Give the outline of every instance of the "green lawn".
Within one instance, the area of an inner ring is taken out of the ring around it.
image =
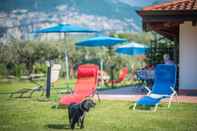
[[[119,131],[197,131],[197,104],[173,104],[171,108],[167,110],[167,105],[164,104],[159,107],[158,112],[145,112],[133,111],[129,108],[133,103],[126,101],[102,101],[101,103],[97,102],[97,106],[88,113],[86,118],[84,131],[112,131],[110,130]],[[33,85],[27,82],[16,82],[2,83],[1,81],[0,86],[0,131],[51,131],[70,130],[66,128],[68,123],[67,113],[67,109],[57,109],[51,108],[54,104],[56,99],[52,99],[49,101],[40,101],[40,97],[37,92],[32,98],[15,98],[9,99],[8,92],[16,90],[17,88],[26,87],[32,87]],[[56,98],[56,91],[53,91],[52,96]]]

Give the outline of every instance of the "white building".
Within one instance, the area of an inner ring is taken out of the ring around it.
[[[142,17],[143,21],[143,26],[146,31],[150,31],[152,30],[157,32],[166,37],[176,41],[177,46],[179,51],[179,57],[177,62],[179,62],[177,64],[179,68],[179,88],[178,86],[179,93],[196,95],[197,93],[197,1],[195,0],[174,0],[169,2],[156,5],[150,6],[144,8],[140,11],[137,13]]]

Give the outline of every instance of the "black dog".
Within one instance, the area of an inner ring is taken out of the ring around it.
[[[81,129],[85,127],[84,126],[85,113],[89,111],[90,109],[91,108],[95,106],[96,104],[92,101],[94,100],[88,99],[85,100],[79,104],[70,104],[68,107],[68,113],[70,125],[71,129],[74,129],[75,128],[75,124],[78,123],[78,126],[80,123],[80,127]]]

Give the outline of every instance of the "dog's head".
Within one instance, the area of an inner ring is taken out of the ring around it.
[[[94,107],[96,104],[93,100],[89,99],[85,99],[87,100],[84,100],[81,104],[82,109],[87,112],[91,109],[90,108]]]

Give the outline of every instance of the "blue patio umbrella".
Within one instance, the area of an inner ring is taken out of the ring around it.
[[[89,29],[89,28],[82,27],[77,25],[67,24],[57,24],[57,25],[50,27],[39,29],[35,31],[32,32],[35,33],[94,33],[99,31]],[[68,60],[66,50],[65,48],[65,57],[66,65],[66,69],[67,75],[66,73],[66,78],[69,79],[69,71]]]
[[[90,28],[85,28],[77,25],[65,24],[57,24],[57,25],[50,27],[39,29],[35,31],[32,32],[35,33],[95,33],[99,31],[88,29]],[[66,48],[65,50],[65,54],[66,70],[66,77],[68,81],[69,78],[69,71],[68,58]]]
[[[91,33],[98,32],[98,31],[83,27],[77,25],[65,24],[58,24],[56,25],[51,27],[40,29],[32,32],[37,33]]]
[[[133,42],[126,45],[120,46],[116,49],[117,54],[118,53],[129,55],[131,56],[142,55],[146,54],[149,50],[149,47],[143,44]]]
[[[92,38],[85,40],[81,41],[77,43],[76,42],[76,46],[81,47],[79,46],[94,47],[101,47],[99,46],[109,47],[122,43],[128,41],[125,39],[117,38],[113,37],[103,36],[99,36],[97,37]]]
[[[116,38],[114,37],[103,36],[99,36],[97,37],[96,37],[85,40],[78,42],[76,44],[77,47],[111,47],[121,43],[127,42],[127,39]],[[103,63],[101,59],[101,72],[103,69]],[[112,73],[112,80],[113,78],[113,71]],[[112,86],[113,88],[113,84],[112,82]]]
[[[149,51],[149,47],[145,45],[140,43],[132,42],[133,43],[129,43],[126,45],[120,46],[116,48],[116,52],[121,54],[125,54],[131,56],[135,56],[144,55]],[[141,61],[140,63],[142,64]]]

